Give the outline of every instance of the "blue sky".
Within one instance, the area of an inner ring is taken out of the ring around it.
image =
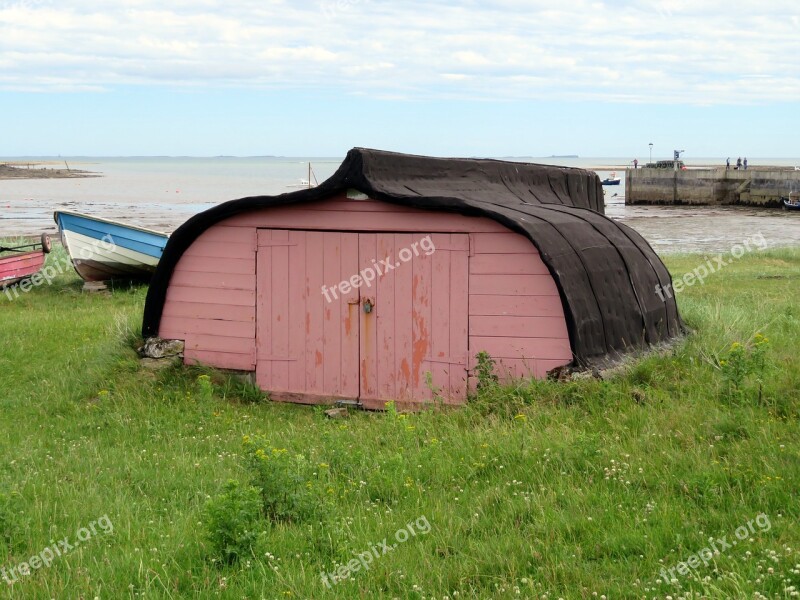
[[[800,156],[800,6],[794,1],[774,0],[767,6],[737,1],[614,2],[488,0],[463,2],[356,0],[287,1],[277,0],[134,0],[112,3],[98,1],[0,0],[0,110],[4,116],[0,155],[257,155],[342,156],[349,147],[364,146],[434,155],[529,156],[568,154],[648,158],[648,142],[654,142],[654,156],[668,156],[673,148],[687,149],[687,156]]]

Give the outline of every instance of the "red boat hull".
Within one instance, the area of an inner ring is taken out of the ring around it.
[[[0,257],[0,288],[10,286],[30,277],[39,271],[42,267],[45,261],[45,253],[38,251],[8,256]]]

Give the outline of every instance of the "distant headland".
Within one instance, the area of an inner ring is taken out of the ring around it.
[[[23,163],[17,162],[13,163],[5,162],[0,162],[0,180],[19,179],[46,179],[100,177],[102,174],[83,170],[72,169],[65,163],[65,168],[57,168],[53,166],[49,166],[50,163]]]

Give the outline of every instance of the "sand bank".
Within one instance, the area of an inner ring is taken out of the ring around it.
[[[48,179],[71,178],[102,177],[101,174],[88,171],[66,168],[57,168],[46,163],[32,163],[28,164],[16,163],[0,163],[0,180],[19,179]]]

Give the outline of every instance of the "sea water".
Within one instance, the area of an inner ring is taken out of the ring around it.
[[[120,220],[170,233],[196,213],[226,201],[243,197],[281,194],[297,190],[312,168],[311,183],[324,181],[339,167],[343,157],[215,157],[211,158],[159,157],[94,158],[89,157],[0,158],[0,161],[42,163],[51,168],[69,168],[96,172],[100,177],[60,179],[0,180],[0,237],[55,233],[54,210],[72,210]],[[751,234],[763,233],[772,246],[800,245],[800,220],[797,215],[777,210],[736,207],[662,207],[624,205],[624,169],[632,163],[632,158],[611,158],[513,157],[508,160],[594,169],[602,179],[615,171],[622,180],[620,186],[606,186],[606,212],[610,217],[627,223],[639,231],[660,253],[696,251],[725,252]],[[800,159],[767,159],[749,158],[750,166],[771,165],[789,167],[800,164]],[[724,158],[684,159],[687,165],[724,165]],[[641,166],[648,160],[639,158]]]

